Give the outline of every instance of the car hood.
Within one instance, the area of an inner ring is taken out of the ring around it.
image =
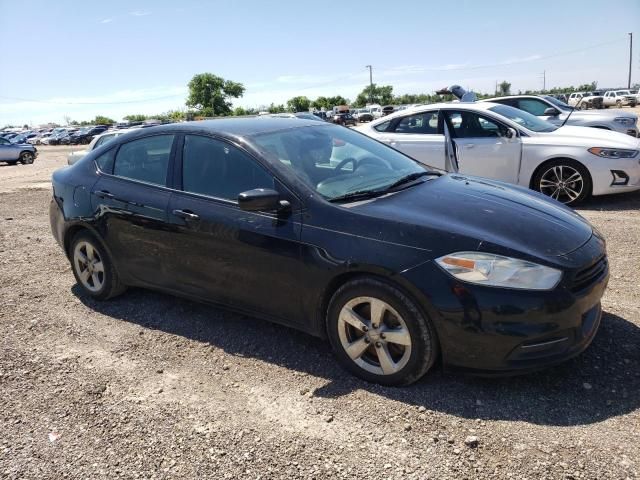
[[[601,120],[608,121],[612,121],[616,118],[623,117],[629,118],[633,118],[637,122],[638,117],[635,113],[631,113],[626,111],[621,112],[620,110],[615,111],[611,112],[605,112],[601,110],[593,111],[595,110],[574,110],[571,114],[569,121],[578,119],[586,121]]]
[[[384,197],[351,205],[351,211],[395,223],[386,227],[383,240],[424,248],[435,247],[435,254],[448,253],[449,245],[456,239],[466,238],[478,250],[493,251],[506,249],[553,261],[554,257],[564,255],[582,246],[591,236],[593,232],[591,225],[571,209],[538,193],[481,178],[450,174]]]
[[[588,148],[596,146],[605,147],[613,147],[631,149],[638,149],[640,146],[640,140],[632,136],[617,132],[598,128],[566,125],[550,133],[541,133],[546,139],[553,138],[559,143],[566,144],[564,143],[583,145]]]

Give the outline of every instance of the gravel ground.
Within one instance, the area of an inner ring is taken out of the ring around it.
[[[67,147],[42,147],[34,165],[0,168],[0,477],[5,478],[287,478],[395,478],[634,479],[640,477],[640,271],[640,193],[593,200],[579,210],[607,236],[612,275],[604,301],[604,320],[594,343],[584,354],[564,365],[535,374],[507,379],[480,379],[435,370],[414,386],[398,389],[373,386],[351,377],[336,365],[327,343],[292,330],[222,310],[144,290],[132,290],[112,301],[100,304],[80,295],[68,264],[51,235],[48,222],[49,175],[66,161]]]

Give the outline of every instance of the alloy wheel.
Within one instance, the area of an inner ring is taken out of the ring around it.
[[[391,375],[397,373],[405,367],[410,358],[412,346],[411,336],[406,323],[393,307],[378,298],[370,297],[356,297],[345,304],[340,312],[338,320],[338,333],[340,341],[345,352],[357,366],[371,373],[379,375]]]
[[[74,267],[79,278],[83,286],[91,292],[99,292],[103,287],[105,280],[104,264],[96,248],[90,243],[84,240],[77,243],[74,249],[73,257]]]
[[[578,199],[582,194],[584,187],[584,180],[580,172],[571,166],[563,165],[558,165],[550,168],[544,172],[540,179],[539,188],[540,192],[562,203],[571,203]]]
[[[25,164],[32,164],[34,159],[34,155],[28,152],[24,152],[21,156],[21,163]]]

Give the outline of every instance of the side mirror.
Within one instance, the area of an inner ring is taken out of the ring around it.
[[[545,109],[543,113],[543,115],[548,116],[557,116],[559,113],[560,112],[556,109],[552,107],[548,107],[550,108]]]
[[[514,128],[508,127],[505,133],[505,136],[510,139],[516,138],[517,136],[517,132]]]
[[[238,204],[241,209],[245,211],[275,211],[284,209],[289,206],[289,202],[280,199],[280,195],[276,190],[259,188],[240,193],[238,196]]]

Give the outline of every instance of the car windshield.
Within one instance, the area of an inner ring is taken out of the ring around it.
[[[318,125],[256,135],[250,139],[256,148],[266,157],[272,161],[278,161],[290,168],[291,172],[324,198],[330,201],[346,200],[359,196],[373,196],[383,193],[405,179],[410,183],[412,179],[430,175],[425,168],[407,156],[364,135],[346,128],[326,125]]]
[[[550,102],[556,107],[562,110],[569,111],[574,109],[565,103],[553,97],[549,96],[544,96],[545,99]]]
[[[497,105],[488,109],[513,121],[527,129],[535,132],[546,133],[555,131],[559,127],[557,127],[551,123],[541,119],[522,110],[506,105]]]

